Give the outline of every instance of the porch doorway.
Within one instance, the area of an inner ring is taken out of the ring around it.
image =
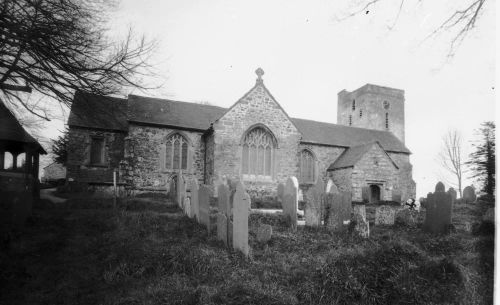
[[[380,201],[381,197],[381,191],[379,186],[377,185],[370,185],[370,203],[377,203]]]

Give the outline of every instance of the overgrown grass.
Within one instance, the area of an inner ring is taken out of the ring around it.
[[[5,304],[491,304],[493,291],[493,261],[494,237],[490,234],[474,235],[460,231],[446,236],[433,236],[416,229],[401,227],[386,228],[372,227],[370,239],[364,240],[347,231],[336,233],[320,228],[298,228],[298,232],[292,232],[283,225],[287,222],[281,216],[251,215],[249,222],[250,232],[251,258],[245,259],[239,254],[228,250],[202,227],[180,213],[176,207],[166,204],[164,199],[140,199],[117,202],[92,199],[73,199],[61,206],[46,204],[35,210],[33,219],[23,232],[19,233],[0,254],[0,303]],[[262,223],[273,225],[273,237],[267,245],[258,244],[255,237],[257,227]]]

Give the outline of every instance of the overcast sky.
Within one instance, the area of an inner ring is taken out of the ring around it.
[[[205,102],[224,107],[229,107],[255,84],[255,69],[261,66],[265,70],[264,83],[288,114],[293,117],[336,123],[337,93],[343,89],[351,91],[367,83],[404,89],[406,99],[406,145],[412,152],[413,175],[417,185],[417,198],[434,189],[435,183],[445,175],[436,161],[444,133],[452,127],[462,131],[468,153],[474,129],[478,128],[481,122],[494,119],[495,41],[495,16],[494,1],[488,0],[476,28],[471,32],[452,60],[446,60],[452,33],[444,33],[434,38],[424,40],[455,8],[462,8],[470,1],[407,1],[398,17],[399,1],[386,0],[364,13],[339,21],[357,8],[350,0],[284,1],[255,0],[249,1],[141,0],[122,0],[113,14],[110,30],[118,38],[130,25],[137,32],[159,41],[159,47],[153,61],[158,72],[165,80],[162,88],[148,93],[138,92],[133,93],[193,102]],[[53,123],[50,134],[55,135]]]

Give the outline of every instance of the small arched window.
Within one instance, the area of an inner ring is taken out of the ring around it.
[[[387,112],[385,115],[385,125],[386,129],[389,129],[389,117]]]
[[[165,159],[165,169],[187,169],[188,151],[188,143],[186,139],[181,135],[176,133],[172,135],[168,138],[166,142]]]
[[[12,153],[11,153],[7,151],[4,154],[4,169],[7,170],[12,170],[14,166],[13,157]]]
[[[26,154],[24,153],[22,153],[17,156],[17,160],[16,165],[17,165],[17,169],[24,169],[24,168],[26,164]]]
[[[242,148],[242,174],[258,175],[267,176],[272,176],[276,146],[276,141],[273,135],[265,129],[261,127],[255,127],[247,133],[243,141]]]
[[[353,98],[352,105],[352,110],[354,111],[356,108],[355,101]]]
[[[302,150],[300,154],[300,182],[303,183],[314,183],[315,177],[316,177],[315,168],[315,159],[313,154],[308,150]]]

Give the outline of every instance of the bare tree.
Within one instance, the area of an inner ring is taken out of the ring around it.
[[[475,28],[485,6],[486,0],[468,0],[464,6],[460,6],[460,4],[454,4],[455,8],[450,13],[426,38],[427,39],[443,32],[449,32],[453,33],[450,43],[450,47],[448,53],[448,57],[453,57],[459,47],[470,32]],[[378,4],[388,0],[363,0],[358,7],[346,15],[343,19],[354,16],[359,14],[368,13],[370,9]],[[393,23],[388,29],[392,29],[396,24],[405,5],[412,1],[404,0],[400,0],[397,2],[398,10]],[[414,0],[413,1],[421,2],[424,0]]]
[[[49,115],[35,104],[26,102],[26,93],[37,93],[43,96],[52,98],[64,105],[70,105],[75,90],[102,95],[117,94],[125,85],[146,89],[140,78],[151,71],[147,61],[155,47],[155,42],[146,42],[144,38],[135,39],[130,30],[125,40],[119,43],[112,43],[105,35],[106,12],[112,7],[111,1],[95,0],[1,0],[0,5],[0,101],[10,103],[12,108],[21,107],[41,118],[48,119]]]
[[[462,196],[462,179],[464,171],[463,167],[465,163],[462,159],[462,151],[463,143],[462,138],[460,134],[457,130],[449,130],[443,138],[443,144],[442,151],[439,153],[438,158],[440,163],[445,170],[450,173],[456,178],[458,190],[461,198]]]

